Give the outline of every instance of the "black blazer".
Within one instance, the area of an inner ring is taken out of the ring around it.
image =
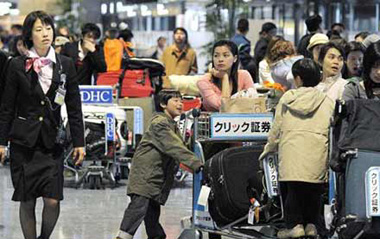
[[[76,42],[65,44],[61,51],[61,54],[70,57],[74,62],[76,67],[77,73],[77,80],[80,85],[91,85],[91,77],[93,73],[106,72],[107,68],[106,64],[103,50],[100,46],[96,46],[96,51],[92,53],[88,51],[88,53],[82,62],[79,61],[78,56],[79,52],[78,45],[78,40]]]
[[[60,82],[58,59],[60,60],[63,69],[63,73],[66,74],[66,94],[65,101],[67,109],[69,124],[74,147],[84,147],[84,133],[83,118],[81,108],[81,101],[78,84],[75,77],[76,73],[73,62],[67,57],[57,55],[57,63],[53,67],[53,76],[52,83],[46,95],[43,92],[38,80],[38,76],[32,69],[27,72],[25,70],[25,61],[26,57],[22,56],[14,58],[10,63],[7,74],[5,89],[3,94],[0,112],[0,145],[6,145],[8,140],[15,143],[28,147],[34,147],[38,142],[40,136],[43,144],[48,149],[54,148],[55,140],[60,119],[60,106],[54,103],[54,99]],[[56,110],[52,111],[48,109],[49,105],[47,97]]]

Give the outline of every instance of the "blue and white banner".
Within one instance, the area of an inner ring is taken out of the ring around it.
[[[113,102],[113,90],[111,86],[79,86],[80,90],[81,98],[83,104],[112,104]]]
[[[106,113],[106,125],[105,123],[106,131],[105,129],[106,135],[106,140],[109,141],[115,141],[115,117],[113,113]]]

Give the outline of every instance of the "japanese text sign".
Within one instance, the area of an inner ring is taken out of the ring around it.
[[[213,114],[210,116],[211,138],[228,139],[254,139],[252,140],[261,139],[266,139],[269,131],[271,129],[273,117],[273,114],[269,113],[249,114],[233,114],[224,113],[220,114]]]
[[[380,204],[379,206],[380,200],[380,167],[371,167],[366,173],[366,199],[367,217],[380,216]]]

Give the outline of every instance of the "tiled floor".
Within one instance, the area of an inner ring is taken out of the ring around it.
[[[126,187],[122,186],[115,189],[95,190],[65,188],[64,194],[65,198],[62,202],[60,218],[51,239],[110,239],[114,238],[120,224],[125,208],[130,200],[126,195]],[[191,198],[192,190],[190,177],[182,184],[174,188],[171,193],[167,204],[161,209],[161,222],[166,232],[168,239],[174,239],[178,237],[181,231],[180,219],[191,214]],[[11,201],[13,189],[10,179],[9,167],[0,167],[0,239],[22,239],[23,237],[19,223],[18,212],[18,203]],[[135,239],[143,239],[147,238],[143,226],[141,226],[136,234]],[[39,221],[42,207],[42,202],[38,201],[37,212]],[[38,226],[38,232],[40,227]]]

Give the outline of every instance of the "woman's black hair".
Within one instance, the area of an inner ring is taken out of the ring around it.
[[[232,81],[233,88],[231,94],[235,94],[237,92],[238,88],[238,79],[239,59],[239,54],[237,45],[233,42],[228,40],[220,40],[214,44],[212,51],[212,56],[213,58],[216,47],[224,46],[228,47],[234,57],[238,58],[237,59],[233,64],[230,71],[229,80]],[[219,88],[221,88],[221,80],[216,78],[212,75],[212,80],[214,84],[218,85]],[[212,59],[212,66],[215,67],[214,62]]]
[[[317,63],[315,63],[312,59],[306,58],[297,61],[293,64],[292,68],[292,72],[294,79],[298,76],[300,77],[303,83],[302,86],[307,87],[313,87],[319,84],[321,80],[321,74],[320,69]]]
[[[49,15],[43,11],[34,11],[30,13],[26,16],[26,17],[23,24],[23,35],[22,33],[24,43],[29,50],[33,47],[32,34],[33,26],[37,20],[39,18],[41,22],[46,25],[50,25],[52,28],[53,33],[53,37],[52,42],[54,42],[56,36],[53,18]]]
[[[163,105],[167,105],[169,100],[172,98],[182,98],[182,97],[181,93],[177,90],[171,89],[164,89],[160,91],[158,95],[159,102],[158,106],[159,104],[158,110],[159,112],[163,112],[163,108],[162,108],[161,104]]]
[[[326,55],[329,49],[334,48],[338,50],[341,54],[344,60],[346,58],[345,55],[346,57],[345,53],[344,48],[337,44],[332,42],[328,42],[328,43],[324,45],[321,49],[320,54],[318,60],[321,65],[323,65],[323,62]]]
[[[374,98],[373,89],[375,85],[380,85],[376,83],[370,78],[371,70],[375,65],[380,65],[380,42],[376,42],[372,44],[370,44],[370,45],[366,50],[364,54],[363,63],[363,79],[366,93],[368,98]]]
[[[22,55],[18,52],[17,45],[18,41],[22,40],[24,45],[23,36],[21,35],[17,35],[19,36],[15,36],[12,40],[12,45],[10,47],[10,51],[12,56],[14,57]]]
[[[83,38],[86,34],[91,33],[92,33],[95,39],[99,39],[101,35],[101,33],[100,29],[96,24],[92,23],[87,23],[82,27],[81,31],[82,35]]]

